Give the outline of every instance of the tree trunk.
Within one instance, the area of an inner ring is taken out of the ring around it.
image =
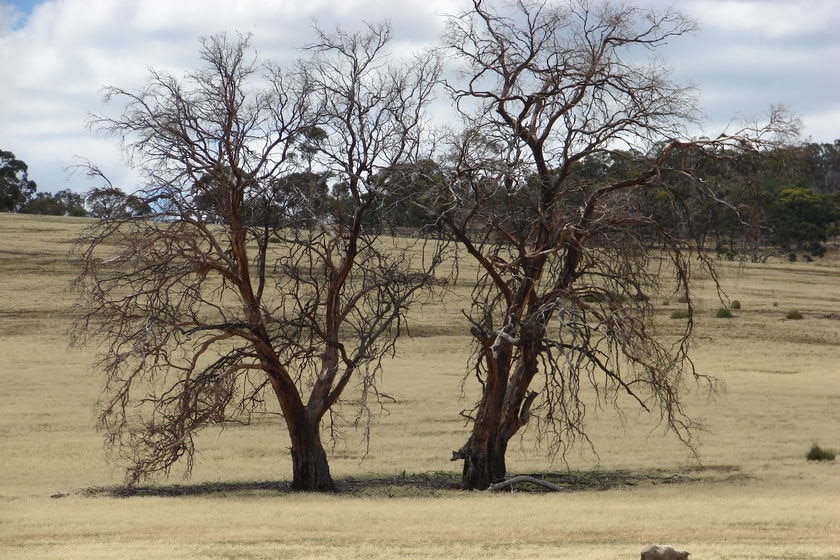
[[[292,443],[291,452],[293,467],[293,477],[291,488],[296,491],[317,492],[335,492],[336,488],[331,477],[327,456],[321,441],[319,427],[317,421],[313,427],[310,422],[305,422],[295,430],[289,429]]]
[[[282,410],[291,443],[291,453],[293,469],[292,489],[296,491],[313,492],[336,492],[330,472],[327,456],[320,437],[320,415],[310,414],[307,408],[301,401],[293,384],[288,381],[285,385],[280,382],[288,379],[279,376],[272,379],[276,395]]]
[[[497,434],[485,434],[481,437],[474,433],[463,449],[463,455],[464,463],[461,482],[461,488],[465,490],[487,490],[492,484],[502,481],[506,476],[505,454],[508,442]]]
[[[461,489],[484,490],[507,477],[505,456],[509,440],[527,423],[531,404],[538,393],[528,393],[527,389],[536,371],[536,350],[528,346],[523,352],[513,376],[508,377],[510,365],[510,348],[503,349],[494,354],[485,351],[484,359],[489,373],[485,384],[471,435],[464,447],[456,455],[464,460]]]

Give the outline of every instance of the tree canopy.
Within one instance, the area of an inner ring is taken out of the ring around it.
[[[29,214],[52,215],[61,216],[82,217],[87,215],[87,211],[84,205],[84,196],[68,189],[64,189],[54,193],[38,193],[27,201],[19,210],[20,213]]]
[[[28,178],[28,167],[26,163],[17,159],[11,151],[0,150],[0,212],[16,212],[23,208],[36,191],[37,187],[36,183]]]

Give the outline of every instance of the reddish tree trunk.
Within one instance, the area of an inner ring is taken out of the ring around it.
[[[495,434],[486,433],[479,437],[474,433],[463,450],[464,463],[461,482],[461,488],[465,490],[486,490],[492,484],[503,480],[506,476],[506,470],[505,455],[508,441]]]
[[[292,443],[291,452],[293,467],[292,489],[296,491],[327,492],[335,492],[336,488],[332,479],[326,453],[321,442],[319,429],[317,424],[292,434]]]
[[[493,483],[503,479],[506,475],[505,453],[508,439],[503,437],[501,429],[502,422],[501,418],[508,380],[507,371],[510,356],[509,349],[500,350],[495,357],[489,349],[485,349],[484,359],[487,366],[487,378],[476,415],[471,435],[459,454],[464,461],[461,484],[461,489],[478,490],[485,490]]]
[[[332,492],[336,491],[330,472],[327,456],[320,437],[320,414],[309,414],[307,408],[299,398],[292,384],[282,376],[278,376],[273,379],[276,394],[284,416],[290,439],[293,471],[292,489],[296,491],[319,492]]]
[[[511,346],[498,350],[495,354],[490,351],[485,352],[484,358],[488,373],[470,438],[457,456],[464,460],[461,484],[462,489],[486,490],[489,486],[502,480],[507,476],[505,456],[509,440],[528,422],[530,405],[537,393],[528,393],[528,387],[537,369],[535,344],[524,347],[513,375],[509,375],[512,353]]]

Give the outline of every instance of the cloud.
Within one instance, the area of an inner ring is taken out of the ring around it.
[[[692,13],[701,18],[707,27],[721,30],[730,34],[751,35],[771,40],[781,40],[800,37],[828,31],[831,20],[837,18],[837,8],[835,0],[811,0],[805,5],[801,2],[780,1],[776,0],[744,1],[729,0],[725,1],[704,0],[690,3]]]
[[[806,137],[806,140],[821,143],[833,143],[834,140],[840,140],[840,111],[840,107],[834,106],[823,111],[819,110],[807,113],[802,119]],[[840,91],[840,89],[835,89],[835,91]]]
[[[290,62],[300,55],[298,48],[309,40],[314,21],[330,29],[338,24],[353,29],[364,21],[392,20],[397,49],[400,41],[433,43],[440,29],[439,12],[451,8],[458,2],[439,0],[391,2],[387,0],[306,1],[290,0],[51,0],[38,3],[25,20],[19,10],[0,0],[0,65],[6,74],[0,85],[0,127],[3,131],[2,148],[12,151],[29,164],[31,175],[43,192],[69,187],[83,191],[90,186],[69,183],[64,170],[78,154],[96,161],[107,154],[106,166],[118,175],[117,182],[131,182],[136,178],[113,160],[114,140],[94,136],[84,127],[88,113],[103,111],[101,91],[107,84],[134,90],[142,86],[150,67],[178,75],[198,64],[198,38],[221,32],[241,32],[253,35],[252,44],[268,57],[279,62]]]
[[[794,0],[730,1],[698,0],[684,0],[676,6],[700,23],[700,29],[697,33],[671,45],[665,51],[665,56],[674,67],[676,80],[694,83],[700,91],[700,104],[708,119],[705,130],[710,131],[723,127],[734,118],[747,118],[764,114],[771,105],[784,105],[801,116],[806,127],[805,134],[821,142],[830,142],[840,136],[840,120],[835,119],[840,107],[840,71],[834,61],[840,60],[840,5],[833,0],[813,0],[805,10],[802,3]],[[814,128],[819,121],[818,114],[835,118]]]
[[[21,16],[18,10],[13,5],[0,2],[0,45],[3,45],[3,39],[13,32]]]
[[[86,115],[109,110],[102,104],[101,89],[108,84],[135,90],[143,85],[150,67],[180,75],[198,63],[198,38],[220,32],[252,34],[252,44],[265,56],[284,65],[300,55],[299,47],[310,41],[313,21],[329,30],[339,24],[348,30],[385,19],[392,21],[395,54],[434,44],[442,28],[442,15],[458,12],[468,0],[217,0],[41,0],[28,15],[0,0],[0,66],[5,72],[0,84],[0,148],[9,150],[28,163],[41,192],[67,188],[86,191],[90,186],[64,172],[78,154],[101,164],[117,183],[127,188],[137,179],[119,162],[116,140],[94,135],[85,128]],[[675,6],[700,22],[700,30],[692,36],[675,39],[662,53],[679,82],[696,84],[701,92],[700,102],[709,119],[705,128],[710,133],[725,126],[732,117],[762,115],[771,104],[784,104],[801,115],[808,135],[821,142],[840,137],[840,72],[835,61],[840,60],[840,5],[833,0],[813,0],[805,10],[797,0],[679,0]],[[657,0],[637,0],[657,8],[663,5]]]

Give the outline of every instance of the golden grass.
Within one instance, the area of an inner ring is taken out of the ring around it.
[[[812,443],[840,449],[840,262],[836,255],[813,263],[721,264],[726,294],[742,303],[732,319],[714,319],[714,310],[721,306],[709,282],[702,286],[694,358],[700,370],[722,378],[727,390],[710,402],[699,388],[687,396],[687,407],[706,426],[700,456],[709,473],[705,481],[682,484],[643,484],[602,492],[589,491],[548,495],[439,492],[420,497],[290,495],[256,491],[198,497],[117,499],[82,494],[83,488],[118,484],[122,475],[105,463],[100,437],[93,428],[93,408],[101,378],[89,369],[93,349],[71,350],[66,346],[72,301],[66,287],[74,274],[66,253],[84,220],[0,215],[0,424],[0,559],[291,558],[612,559],[635,558],[645,542],[666,542],[691,551],[693,559],[840,558],[840,471],[837,462],[809,463],[804,458]],[[385,371],[381,388],[396,399],[376,421],[368,453],[351,421],[330,455],[334,476],[357,476],[455,470],[460,465],[447,460],[468,433],[457,413],[471,401],[458,399],[468,340],[458,334],[459,286],[446,301],[414,312],[417,338],[407,342]],[[570,468],[684,471],[695,463],[688,452],[645,415],[592,409],[587,425],[601,458],[583,449],[568,456]],[[203,434],[193,481],[279,480],[290,476],[282,419],[269,414],[253,426]],[[509,452],[512,473],[566,468],[535,450],[532,434],[527,434]],[[670,315],[680,304],[658,305],[663,333],[674,327]],[[785,320],[787,309],[801,310],[804,320]],[[350,421],[355,411],[348,404],[343,411]]]
[[[837,528],[836,510],[819,503],[804,516],[800,493],[788,491],[770,493],[755,486],[703,486],[624,490],[596,493],[541,495],[515,494],[491,495],[472,493],[432,498],[376,499],[299,495],[164,499],[160,498],[110,499],[70,498],[37,504],[30,502],[17,508],[15,543],[3,547],[4,558],[360,558],[607,558],[633,558],[645,542],[665,540],[681,544],[700,558],[836,558],[840,547],[830,532]]]

